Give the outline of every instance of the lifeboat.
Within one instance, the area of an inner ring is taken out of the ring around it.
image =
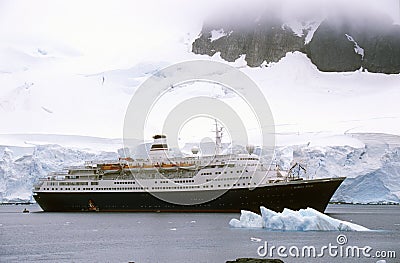
[[[141,168],[140,166],[131,166],[127,165],[125,166],[124,167],[124,171],[137,172],[138,172],[142,169]]]
[[[102,170],[104,174],[111,173],[116,173],[120,171],[121,170],[121,166],[116,164],[106,164],[101,166],[101,170]]]
[[[178,170],[178,166],[175,164],[161,164],[163,165],[159,166],[159,169],[165,171],[176,171]]]
[[[129,157],[123,157],[125,158],[120,157],[119,160],[122,161],[133,162],[134,161],[133,158]]]
[[[179,169],[190,170],[196,170],[196,165],[192,163],[180,163],[179,165]]]

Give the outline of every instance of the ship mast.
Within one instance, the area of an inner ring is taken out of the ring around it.
[[[220,154],[222,149],[222,141],[223,131],[222,133],[223,127],[220,127],[219,129],[217,121],[215,118],[215,135],[216,147],[215,151],[216,155]]]

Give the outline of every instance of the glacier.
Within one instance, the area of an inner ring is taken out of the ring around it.
[[[47,176],[48,173],[61,170],[68,166],[81,165],[86,161],[95,160],[114,159],[118,158],[117,152],[96,152],[85,150],[68,148],[53,144],[48,145],[38,145],[33,148],[32,152],[27,154],[27,150],[22,151],[15,147],[12,148],[21,155],[14,155],[13,150],[9,149],[12,147],[3,147],[3,153],[0,157],[0,203],[5,202],[33,202],[32,191],[34,183],[40,178]]]
[[[331,202],[357,203],[360,204],[400,204],[400,136],[386,134],[364,133],[358,134],[349,134],[341,137],[338,143],[334,142],[336,135],[332,137],[328,137],[320,143],[312,139],[307,143],[308,138],[302,143],[295,145],[289,145],[278,147],[275,152],[276,158],[276,163],[283,169],[288,169],[294,161],[298,162],[303,164],[307,170],[306,179],[343,176],[347,178],[338,189],[332,198]],[[331,145],[324,144],[329,141]],[[289,143],[293,143],[292,139]]]
[[[229,225],[235,228],[262,228],[267,230],[280,231],[368,231],[369,229],[359,225],[352,223],[336,219],[310,208],[295,211],[285,208],[280,214],[264,207],[260,207],[261,215],[249,211],[243,210],[241,212],[240,220],[234,218],[230,220]]]

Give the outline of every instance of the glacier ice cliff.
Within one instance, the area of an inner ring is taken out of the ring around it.
[[[22,202],[33,201],[32,194],[33,185],[40,177],[44,177],[50,172],[57,171],[69,166],[83,164],[85,160],[108,159],[113,159],[118,158],[117,153],[109,152],[105,152],[95,153],[82,150],[67,148],[57,145],[37,145],[30,154],[14,157],[13,151],[6,147],[0,157],[0,202]]]
[[[345,145],[339,146],[328,146],[299,145],[280,147],[276,148],[276,157],[278,165],[284,169],[288,169],[294,160],[303,164],[307,170],[306,178],[322,178],[343,176],[347,178],[338,189],[330,201],[334,202],[357,203],[365,204],[368,203],[377,204],[400,203],[400,136],[380,134],[353,134],[351,136],[360,140],[364,144],[357,147]]]

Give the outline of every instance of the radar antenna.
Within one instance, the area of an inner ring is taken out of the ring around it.
[[[223,131],[223,127],[218,127],[218,123],[216,119],[215,120],[215,133],[216,147],[215,151],[216,155],[220,154],[222,150],[222,141]]]

